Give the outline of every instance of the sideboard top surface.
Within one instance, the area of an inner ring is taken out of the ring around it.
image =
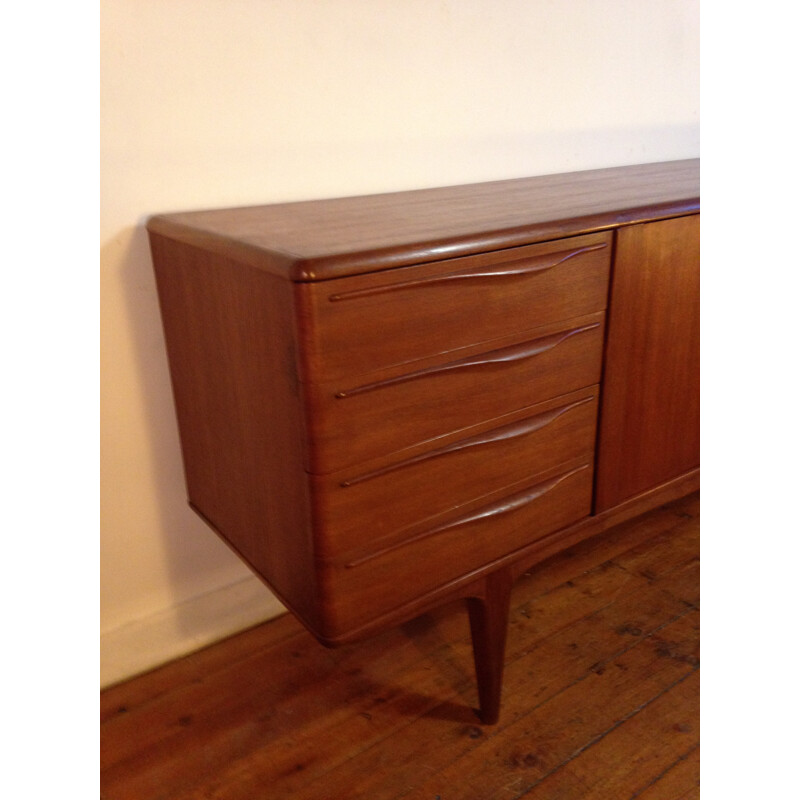
[[[505,248],[699,211],[700,178],[699,159],[693,159],[403,192],[161,215],[150,218],[146,227],[153,233],[204,247],[295,281],[316,281]]]

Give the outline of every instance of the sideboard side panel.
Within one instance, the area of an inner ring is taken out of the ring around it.
[[[296,370],[296,340],[291,283],[231,259],[151,232],[151,241],[184,462],[189,503],[307,624],[315,626],[317,614],[314,583],[307,578],[313,569],[308,480],[303,467],[303,441],[302,406]]]

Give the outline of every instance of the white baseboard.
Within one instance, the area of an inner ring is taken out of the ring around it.
[[[107,687],[185,655],[247,628],[284,613],[286,609],[265,587],[257,578],[249,576],[242,580],[201,595],[101,634],[100,640],[101,660],[101,687]]]

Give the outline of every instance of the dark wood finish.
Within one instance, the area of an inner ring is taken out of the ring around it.
[[[471,664],[470,636],[465,617],[443,608],[354,646],[325,650],[288,614],[101,693],[101,797],[105,800],[254,800],[331,800],[335,798],[466,798],[525,797],[534,800],[673,800],[697,797],[699,705],[698,695],[699,503],[694,495],[644,514],[559,554],[521,578],[512,587],[504,675],[503,712],[496,726],[481,726],[472,709],[478,701]]]
[[[310,379],[322,381],[368,372],[458,349],[604,310],[607,300],[612,234],[604,233],[359,276],[323,283],[298,284],[296,291],[306,337],[303,344]]]
[[[435,589],[372,619],[362,626],[330,639],[316,634],[325,645],[336,647],[365,639],[388,628],[393,627],[455,600],[481,596],[483,589],[482,578],[494,571],[509,567],[515,579],[537,564],[578,543],[605,533],[610,529],[649,510],[683,497],[700,489],[699,470],[694,470],[604,512],[584,518],[577,522],[534,541],[467,574],[445,583]]]
[[[484,720],[496,718],[499,699],[504,586],[528,566],[614,524],[697,488],[699,476],[690,435],[695,406],[696,337],[689,322],[696,307],[696,216],[662,219],[696,210],[697,162],[637,167],[381,197],[173,215],[149,221],[191,504],[324,643],[336,646],[378,632],[452,600],[469,600]],[[599,450],[595,453],[598,390],[601,396]],[[605,330],[609,294],[613,317]]]
[[[593,456],[599,387],[593,386],[502,417],[448,437],[434,449],[415,449],[334,473],[312,477],[320,530],[326,532],[319,538],[322,557],[338,553],[348,556],[356,549],[369,545],[377,547],[385,538],[427,519],[449,512],[461,505],[465,497],[478,497],[514,483],[524,476],[555,468],[560,464],[580,458],[591,460]]]
[[[481,184],[243,208],[189,212],[155,217],[147,223],[150,230],[229,256],[295,281],[314,281],[485,252],[614,228],[621,225],[689,214],[699,210],[699,160],[695,159],[499,181]]]
[[[700,461],[699,234],[699,215],[628,227],[619,231],[609,314],[598,463],[597,510],[604,510],[659,483],[697,467]]]
[[[494,571],[484,579],[485,590],[482,596],[469,598],[468,603],[471,636],[479,696],[480,720],[486,724],[495,724],[499,717],[502,681],[510,604],[510,594],[513,578],[508,568]]]
[[[396,538],[366,547],[359,554],[320,563],[323,598],[322,624],[332,631],[349,631],[365,624],[372,618],[415,599],[460,576],[472,573],[497,559],[588,515],[591,507],[592,464],[579,460],[495,493],[459,507],[456,514],[440,521],[423,523],[405,530]]]
[[[329,383],[303,385],[308,407],[308,470],[324,474],[427,442],[434,448],[439,437],[599,382],[601,374],[604,320],[602,313],[566,321],[530,332],[533,338],[512,344],[508,339],[493,342],[490,351],[485,344],[464,349],[455,360],[452,353],[402,367]]]
[[[295,346],[291,308],[291,285],[267,273],[152,234],[151,243],[181,441],[189,502],[260,576],[268,576],[270,587],[311,626],[317,625],[318,611],[314,583],[307,578],[313,571],[313,547],[310,535],[309,487],[303,467],[302,407],[297,380],[290,377]],[[286,375],[288,379],[274,380],[275,374]]]

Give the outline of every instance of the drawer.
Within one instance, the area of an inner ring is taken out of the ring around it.
[[[603,310],[607,302],[611,233],[600,233],[377,273],[310,284],[298,284],[295,288],[305,360],[305,380],[320,381],[359,374],[445,352],[567,319]]]
[[[325,474],[380,457],[385,457],[425,441],[435,445],[438,438],[567,393],[599,383],[603,340],[603,313],[599,313],[533,331],[531,339],[501,341],[495,350],[464,349],[456,359],[417,362],[410,370],[385,371],[348,380],[342,379],[324,384],[305,384],[308,409],[309,448],[306,456],[308,470],[314,474]]]
[[[599,387],[592,386],[475,427],[454,437],[449,437],[433,449],[410,448],[391,460],[382,459],[331,474],[312,477],[312,488],[317,516],[317,550],[324,557],[349,553],[368,544],[374,545],[414,525],[507,486],[581,457],[589,461],[594,450]]]
[[[334,635],[351,630],[463,575],[467,574],[585,517],[590,513],[592,489],[592,461],[577,461],[539,476],[497,498],[478,506],[469,507],[420,529],[406,539],[387,544],[378,543],[357,555],[320,565],[323,591],[328,616],[324,624]]]

